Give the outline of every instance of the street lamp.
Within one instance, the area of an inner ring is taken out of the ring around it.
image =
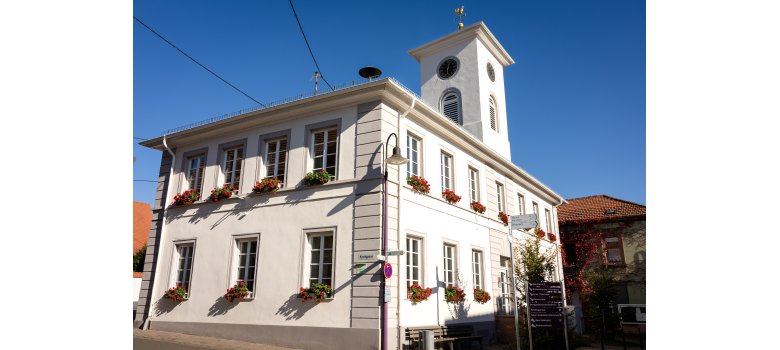
[[[383,211],[382,215],[383,221],[382,232],[383,236],[382,253],[385,257],[385,263],[389,258],[388,249],[387,218],[387,182],[388,176],[387,165],[402,165],[407,163],[409,160],[402,156],[400,149],[398,146],[398,138],[395,133],[391,133],[386,140],[384,147],[384,155],[387,156],[387,147],[389,143],[390,137],[395,136],[396,144],[392,151],[392,155],[384,160],[385,165],[384,170],[383,193]],[[388,324],[387,326],[388,315],[387,306],[388,300],[383,300],[382,309],[382,342],[381,350],[388,350]],[[386,278],[382,284],[382,291],[384,296],[388,284]]]

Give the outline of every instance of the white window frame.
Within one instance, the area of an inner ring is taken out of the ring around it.
[[[317,171],[324,168],[326,170],[331,167],[334,169],[331,175],[332,179],[336,179],[338,175],[339,151],[339,129],[337,125],[325,127],[312,130],[311,131],[310,151],[312,164],[312,171]],[[323,133],[323,151],[321,155],[317,155],[315,151],[316,149],[316,134],[321,132]],[[335,143],[335,153],[327,153],[327,147],[329,142]],[[327,159],[329,155],[334,155],[334,164],[329,164]],[[322,157],[322,167],[316,167],[316,159]],[[328,139],[328,135],[330,131],[334,131],[335,135],[335,139],[333,140]]]
[[[533,201],[532,202],[532,206],[533,214],[536,214],[538,219],[539,213],[539,207],[537,202]]]
[[[469,188],[470,202],[479,202],[479,171],[472,167],[468,167],[469,175]]]
[[[197,191],[202,194],[203,184],[205,176],[206,158],[207,157],[206,153],[199,153],[201,154],[192,155],[187,157],[187,164],[185,176],[187,183],[186,189]],[[193,161],[197,161],[197,166],[194,167],[195,171],[194,179],[192,178],[193,166]]]
[[[502,183],[498,182],[496,182],[497,194],[497,199],[498,211],[506,213],[505,201],[504,194],[504,187]]]
[[[304,273],[303,286],[310,287],[312,283],[311,268],[315,263],[312,260],[313,249],[312,251],[312,242],[315,237],[320,237],[319,241],[320,243],[317,249],[320,252],[319,259],[316,263],[318,267],[317,270],[318,275],[316,283],[325,283],[325,278],[322,276],[326,265],[331,265],[330,285],[333,286],[335,281],[335,257],[336,235],[334,230],[318,230],[306,232],[305,238]],[[325,245],[326,237],[331,237],[331,244],[330,248],[331,253],[331,257],[330,261],[326,261],[324,251],[329,249]]]
[[[453,174],[453,156],[443,151],[440,154],[441,185],[442,193],[446,189],[454,190],[453,181],[454,183]]]
[[[246,283],[250,291],[250,298],[257,294],[257,285],[258,265],[260,253],[260,244],[259,235],[244,235],[242,236],[234,236],[233,255],[233,265],[231,277],[228,285],[232,287],[239,280],[244,280]],[[251,260],[250,254],[247,253],[242,259],[241,245],[251,243],[255,243],[256,247],[254,261]],[[246,268],[243,276],[240,272],[242,264],[248,264],[252,263],[254,267],[254,272],[250,276],[248,272],[249,268]],[[251,284],[249,279],[246,277],[251,277]]]
[[[407,177],[416,176],[422,176],[422,139],[412,134],[408,133],[407,135],[406,152],[406,157],[409,161],[407,162],[406,173]],[[416,171],[414,171],[414,167],[416,167]]]
[[[285,136],[265,140],[265,160],[266,172],[265,170],[266,177],[271,177],[276,176],[280,181],[282,188],[286,181],[286,175],[289,145],[289,139]],[[269,163],[270,155],[272,153],[275,155],[273,164]],[[285,141],[285,149],[281,152],[281,141]],[[279,172],[279,166],[280,162],[284,167],[284,171]],[[271,152],[271,143],[275,143],[275,148],[273,152]],[[284,161],[279,161],[283,153],[284,155]]]
[[[497,306],[499,314],[508,315],[514,314],[514,310],[512,306],[511,293],[511,284],[512,282],[510,274],[510,265],[509,258],[501,256],[499,259],[500,266],[499,271],[499,297],[497,301]]]
[[[443,243],[443,258],[442,262],[443,280],[445,287],[453,286],[457,286],[457,245],[449,243]],[[448,259],[451,263],[453,269],[448,269]],[[450,254],[448,256],[448,250]]]
[[[233,185],[237,188],[240,188],[241,177],[242,173],[242,168],[244,157],[244,145],[242,144],[223,149],[222,154],[222,169],[224,178],[224,182]],[[228,155],[230,151],[235,152],[230,170],[228,168]],[[235,177],[238,177],[238,181],[235,181]],[[240,151],[240,156],[237,155]],[[229,176],[231,181],[228,181]]]
[[[165,286],[168,288],[180,285],[185,286],[188,293],[188,296],[191,295],[193,270],[194,270],[194,258],[196,245],[194,240],[185,240],[183,241],[174,241],[172,251],[170,268],[171,274],[169,280],[169,286]],[[186,247],[189,251],[189,257],[182,257],[182,251]],[[188,271],[185,276],[179,277],[179,273],[182,269],[182,266],[184,271]],[[180,265],[184,262],[184,266]]]
[[[424,287],[424,279],[422,265],[423,267],[423,259],[424,245],[423,238],[409,235],[406,238],[406,285],[408,289],[412,284],[416,283],[422,287]],[[412,270],[417,270],[417,279],[413,278]],[[417,256],[417,264],[413,264],[413,256]],[[412,248],[417,247],[416,251]],[[416,245],[412,244],[416,242]]]
[[[484,256],[482,250],[472,249],[472,279],[473,287],[476,288],[485,289],[482,277],[483,273],[482,272],[484,264]]]
[[[519,211],[519,215],[524,215],[526,214],[525,203],[525,196],[522,194],[518,193],[518,201]]]
[[[549,209],[545,208],[545,216],[547,232],[554,233],[554,230],[552,226],[551,213]]]

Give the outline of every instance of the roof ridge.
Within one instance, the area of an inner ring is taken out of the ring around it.
[[[634,202],[614,197],[609,195],[603,194],[595,194],[597,195],[593,195],[581,197],[566,199],[568,201],[580,200],[585,199],[599,197],[609,198],[610,199],[622,202],[639,206],[647,208],[646,207],[646,205],[644,205]]]

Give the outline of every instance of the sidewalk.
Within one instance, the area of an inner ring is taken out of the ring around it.
[[[293,350],[293,349],[261,344],[232,340],[199,336],[177,333],[148,330],[142,330],[134,328],[133,330],[134,350],[159,349],[193,349],[198,350],[202,349],[221,350]]]

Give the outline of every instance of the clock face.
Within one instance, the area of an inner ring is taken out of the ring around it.
[[[441,79],[447,79],[453,76],[457,72],[458,68],[458,63],[454,58],[450,58],[443,61],[440,65],[438,70],[438,74]]]
[[[489,61],[487,64],[487,72],[489,79],[493,82],[495,82],[495,73],[492,65]]]

